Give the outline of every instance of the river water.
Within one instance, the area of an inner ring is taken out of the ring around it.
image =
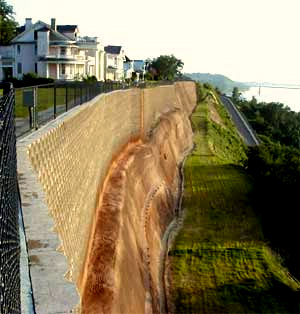
[[[259,96],[259,87],[251,87],[248,91],[242,93],[242,96],[246,98],[247,100],[251,100],[253,95],[259,102],[278,102],[282,103],[287,106],[292,110],[296,112],[300,112],[300,88],[279,88],[261,87]]]

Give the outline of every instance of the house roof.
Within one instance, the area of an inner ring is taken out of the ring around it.
[[[125,54],[125,62],[131,62],[133,60],[129,59]]]
[[[120,53],[122,46],[115,46],[107,45],[109,46],[105,46],[104,49],[106,53],[115,54],[120,54]]]
[[[66,32],[75,32],[76,28],[78,28],[78,25],[57,25],[57,32],[63,33]],[[17,30],[17,34],[20,34],[24,32],[25,30],[25,25],[18,27]]]
[[[54,30],[50,27],[47,25],[46,25],[42,27],[36,30],[36,31],[40,32],[41,31],[50,31],[50,35],[49,37],[50,41],[70,41],[70,38],[64,35],[59,32]]]
[[[33,25],[29,30],[25,30],[14,38],[12,41],[12,43],[18,42],[22,37],[23,35],[32,30],[32,28],[34,28],[40,25],[40,27],[35,29],[37,31],[50,31],[50,41],[64,42],[68,42],[72,41],[70,38],[55,30],[51,29],[50,25],[41,21],[39,21]]]
[[[57,31],[60,32],[64,33],[65,32],[75,32],[75,30],[79,27],[76,25],[57,25]]]
[[[50,28],[46,26],[44,26],[36,30],[38,32],[45,32],[50,31]]]

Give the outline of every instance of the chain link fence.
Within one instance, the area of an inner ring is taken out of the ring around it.
[[[21,312],[20,295],[20,261],[19,218],[18,205],[20,201],[18,192],[17,173],[16,142],[16,137],[20,137],[32,130],[37,129],[42,125],[74,107],[82,104],[102,93],[134,87],[144,88],[153,87],[160,85],[169,85],[175,83],[167,81],[165,82],[143,82],[138,84],[117,82],[98,82],[90,84],[80,82],[58,83],[13,89],[10,83],[0,83],[0,314],[16,314]]]
[[[20,259],[19,228],[18,219],[18,211],[19,197],[17,185],[17,170],[16,147],[16,140],[14,118],[14,91],[5,85],[3,95],[0,99],[0,198],[0,288],[0,314],[9,314],[20,313],[20,273],[19,269]]]

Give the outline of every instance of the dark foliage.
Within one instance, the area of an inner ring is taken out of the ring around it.
[[[293,111],[288,107],[281,103],[274,102],[268,103],[258,103],[254,96],[251,101],[240,99],[235,97],[234,101],[247,118],[259,136],[262,135],[261,140],[265,142],[270,140],[285,145],[300,148],[300,114]]]
[[[22,79],[13,78],[9,80],[9,81],[13,83],[14,88],[18,88],[23,87],[41,85],[46,84],[50,84],[54,82],[54,79],[50,78],[40,77],[38,76],[34,73],[26,73],[28,74],[24,74]]]
[[[84,77],[83,78],[83,82],[90,84],[93,84],[97,82],[97,77],[93,75],[91,76],[86,75],[88,76]]]
[[[151,60],[147,60],[147,72],[146,79],[155,80],[173,80],[177,77],[179,77],[182,75],[181,72],[182,69],[184,64],[180,59],[178,59],[173,55],[162,55],[158,57]]]
[[[252,177],[254,182],[254,190],[253,195],[254,205],[261,219],[265,236],[270,242],[272,246],[280,255],[291,272],[300,280],[300,252],[298,248],[298,243],[300,219],[300,213],[298,199],[298,192],[300,185],[300,114],[292,111],[281,103],[272,102],[270,103],[258,103],[254,96],[250,102],[240,98],[236,90],[234,101],[249,121],[259,136],[262,143],[260,146],[249,148],[246,168],[248,172]]]
[[[274,249],[278,252],[283,259],[285,264],[296,277],[300,280],[300,254],[298,246],[300,215],[298,195],[300,184],[300,150],[291,147],[283,146],[279,144],[270,143],[248,149],[248,159],[246,167],[248,172],[252,177],[254,181],[254,190],[253,194],[254,206],[261,219],[264,233]]]
[[[0,45],[8,45],[12,39],[16,36],[16,30],[18,25],[14,18],[14,13],[13,8],[12,6],[7,4],[5,0],[0,0]]]

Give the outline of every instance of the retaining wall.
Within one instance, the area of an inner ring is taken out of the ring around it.
[[[139,89],[133,89],[125,91],[118,91],[105,95],[101,95],[79,109],[73,114],[28,146],[28,151],[30,160],[43,187],[50,216],[53,218],[54,228],[58,235],[61,243],[60,250],[66,256],[68,267],[66,278],[80,287],[82,270],[84,265],[92,225],[99,195],[110,164],[126,144],[142,139],[147,135],[163,113],[179,109],[190,111],[196,100],[195,86],[193,82],[181,82],[170,86],[152,88],[143,90]]]

